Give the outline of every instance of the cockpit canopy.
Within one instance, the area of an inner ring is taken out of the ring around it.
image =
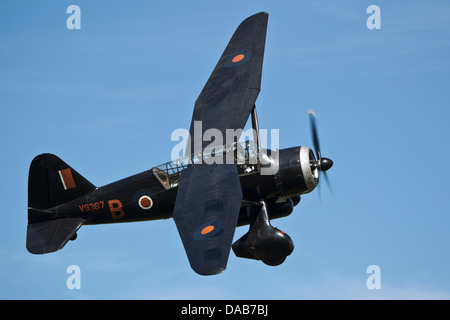
[[[229,146],[214,147],[205,149],[203,155],[200,154],[182,158],[159,165],[152,168],[152,172],[155,178],[160,182],[161,186],[167,190],[178,186],[181,172],[189,166],[203,162],[210,164],[218,163],[219,164],[226,163],[226,157],[231,157],[237,165],[239,176],[241,176],[259,173],[261,167],[260,156],[265,153],[263,149],[258,149],[256,145],[251,141],[247,140],[247,141],[235,143]]]

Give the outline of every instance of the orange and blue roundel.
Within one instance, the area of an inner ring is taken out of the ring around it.
[[[222,224],[218,221],[211,221],[201,225],[194,231],[193,236],[194,240],[202,240],[206,238],[214,236],[221,232],[223,228]]]
[[[248,61],[252,58],[252,51],[250,50],[244,49],[246,50],[240,50],[233,53],[226,59],[225,63],[225,67],[229,68],[238,66]]]

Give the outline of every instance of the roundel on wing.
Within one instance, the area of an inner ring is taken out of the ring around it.
[[[201,225],[195,230],[193,234],[193,238],[196,240],[202,240],[206,238],[214,236],[221,232],[223,228],[221,223],[218,221],[211,221]]]
[[[252,58],[252,51],[250,50],[240,50],[233,53],[229,56],[225,62],[225,67],[229,68],[238,66],[248,61]]]
[[[245,55],[243,54],[239,54],[235,56],[234,56],[232,60],[233,63],[236,63],[244,59],[245,57]]]

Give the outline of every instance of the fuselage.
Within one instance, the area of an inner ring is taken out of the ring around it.
[[[178,187],[177,182],[182,171],[173,171],[173,162],[170,162],[172,171],[162,170],[163,166],[159,166],[143,172],[95,189],[95,190],[72,201],[62,204],[51,209],[57,217],[81,218],[85,220],[85,225],[154,220],[172,218]],[[279,150],[276,154],[272,152],[271,159],[277,159],[276,171],[272,174],[262,173],[260,162],[251,164],[247,161],[242,164],[237,163],[243,197],[238,225],[248,224],[248,219],[246,207],[263,198],[267,202],[271,219],[289,215],[300,199],[300,195],[312,191],[318,182],[310,179],[315,177],[309,166],[310,158],[314,156],[308,147],[295,147]]]

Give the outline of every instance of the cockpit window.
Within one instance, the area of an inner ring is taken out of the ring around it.
[[[163,171],[155,167],[152,170],[152,172],[154,176],[162,186],[164,188],[167,190],[169,187],[169,175]]]

